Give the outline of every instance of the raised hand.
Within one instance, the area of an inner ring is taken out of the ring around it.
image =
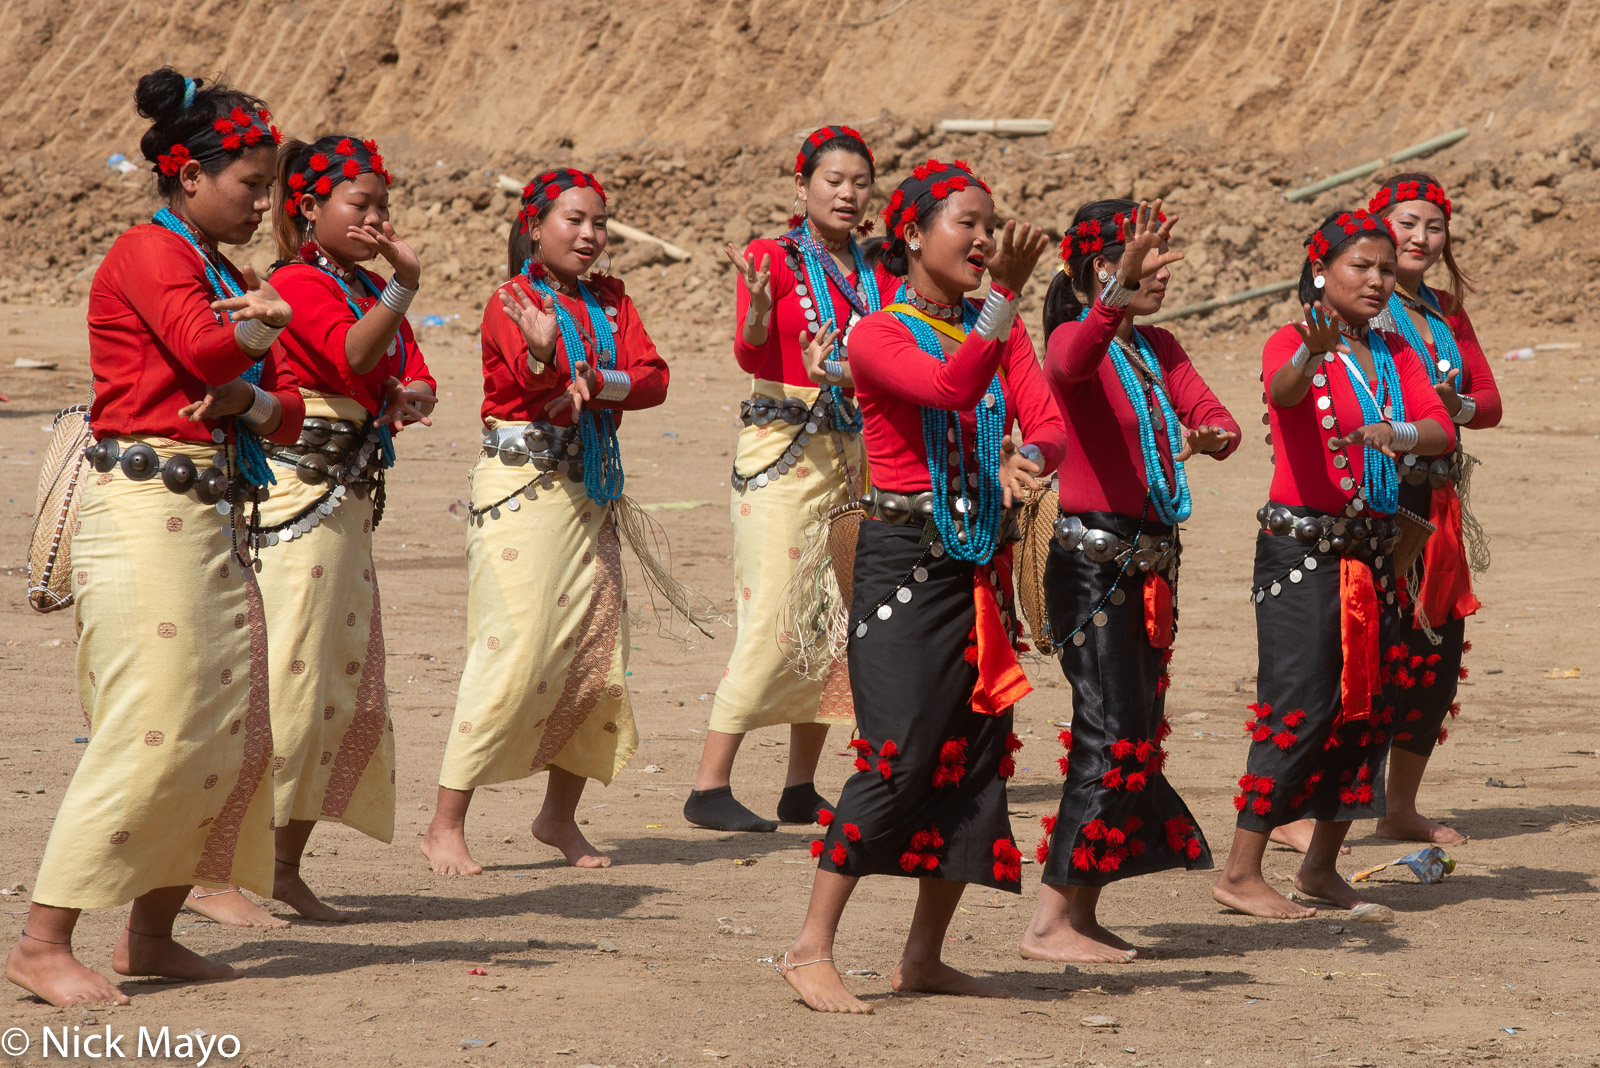
[[[1179,217],[1175,215],[1162,219],[1161,209],[1162,201],[1158,199],[1152,203],[1141,201],[1133,214],[1133,218],[1123,224],[1124,251],[1116,269],[1118,279],[1124,287],[1132,288],[1143,279],[1184,258],[1184,253],[1175,251],[1159,251],[1169,242],[1173,226]]]
[[[246,266],[240,271],[245,290],[241,296],[212,301],[209,306],[214,310],[228,312],[234,322],[257,319],[265,320],[271,327],[286,327],[292,318],[292,310],[289,304],[281,298],[270,284],[258,278],[252,268]]]
[[[996,250],[986,266],[992,282],[1009,290],[1014,294],[1020,293],[1050,242],[1044,231],[1027,222],[1012,219],[1005,223],[996,241]]]
[[[559,335],[559,326],[553,296],[537,292],[529,293],[518,285],[502,287],[498,295],[506,312],[522,333],[532,354],[541,361],[548,363]]]
[[[420,282],[420,265],[415,251],[406,243],[398,239],[392,225],[385,220],[380,228],[368,225],[352,226],[348,228],[346,236],[367,251],[369,256],[381,256],[392,266],[394,281],[409,289],[416,289]]]
[[[383,420],[388,423],[392,431],[398,432],[406,425],[419,422],[426,426],[431,426],[430,414],[438,399],[431,393],[408,389],[394,376],[387,376],[383,383],[385,399]]]
[[[1002,451],[998,475],[1004,494],[1004,505],[1008,508],[1025,497],[1028,492],[1036,490],[1041,486],[1037,477],[1041,472],[1041,467],[1021,454],[1012,438],[1008,436],[1002,440]]]
[[[1300,324],[1292,324],[1310,353],[1321,354],[1336,352],[1351,353],[1351,349],[1338,328],[1338,317],[1326,309],[1320,301],[1312,305],[1302,305],[1305,318]]]
[[[1392,447],[1394,436],[1394,426],[1385,420],[1356,428],[1343,438],[1335,438],[1329,442],[1331,448],[1344,448],[1359,444],[1377,449],[1387,456],[1394,458],[1397,454]]]
[[[770,256],[763,253],[758,260],[754,253],[741,256],[730,242],[725,247],[725,253],[738,270],[750,297],[750,317],[759,320],[764,328],[767,324],[773,301],[771,285]]]
[[[1452,369],[1445,375],[1445,380],[1435,385],[1435,389],[1445,407],[1447,412],[1453,419],[1461,409],[1462,402],[1461,397],[1456,388],[1460,373],[1458,369]],[[1426,358],[1426,353],[1422,354]]]
[[[830,357],[839,332],[830,321],[823,324],[817,334],[811,335],[803,331],[799,335],[803,364],[809,379],[820,385],[832,385],[839,384],[828,380],[823,368],[824,361]]]
[[[567,386],[566,391],[546,403],[545,410],[552,416],[571,408],[574,421],[580,415],[585,404],[589,403],[595,394],[599,392],[598,374],[586,360],[580,360],[574,367],[574,376]]]
[[[179,411],[180,417],[198,422],[208,419],[218,419],[248,411],[254,402],[254,391],[250,384],[238,377],[228,382],[218,385],[207,384],[203,399],[183,406]]]
[[[1197,453],[1215,453],[1221,451],[1231,441],[1237,438],[1238,434],[1220,427],[1203,425],[1185,430],[1183,447],[1175,462],[1184,462]]]

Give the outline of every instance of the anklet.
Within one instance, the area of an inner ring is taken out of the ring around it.
[[[233,888],[204,894],[199,893],[197,889],[191,889],[191,897],[195,899],[203,899],[215,896],[221,896],[227,894],[242,893],[241,889],[237,888]]]
[[[285,861],[275,857],[274,862],[299,871],[300,865],[298,862],[293,863]]]
[[[131,925],[125,928],[129,933],[143,937],[155,939],[165,939],[170,940],[174,937],[170,932],[165,934],[153,934],[132,929]]]
[[[775,963],[775,969],[781,976],[788,970],[792,970],[818,963],[826,962],[830,963],[834,962],[832,957],[818,958],[811,961],[800,963],[789,963],[786,951],[781,964]]]
[[[70,939],[66,941],[51,940],[42,938],[35,936],[24,929],[19,932],[23,937],[49,944],[71,946]]]

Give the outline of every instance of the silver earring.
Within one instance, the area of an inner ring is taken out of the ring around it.
[[[1313,285],[1319,290],[1323,289],[1326,284],[1325,276],[1316,276],[1313,280]]]
[[[1110,279],[1110,273],[1104,269],[1098,270],[1097,277],[1101,283],[1107,283]]]
[[[920,243],[915,239],[913,239],[908,242],[908,248],[911,250],[920,250]]]

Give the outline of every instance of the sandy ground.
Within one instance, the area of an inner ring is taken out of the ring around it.
[[[356,923],[247,932],[192,918],[180,924],[184,943],[243,969],[245,978],[215,987],[131,981],[129,1008],[61,1011],[0,991],[0,1027],[23,1026],[35,1039],[22,1064],[40,1064],[38,1029],[96,1025],[130,1036],[142,1025],[238,1036],[248,1065],[991,1064],[1211,1065],[1600,1064],[1600,1010],[1595,1001],[1600,808],[1594,611],[1600,599],[1593,516],[1600,454],[1591,356],[1600,336],[1575,327],[1536,335],[1478,324],[1507,398],[1504,427],[1474,436],[1476,512],[1494,539],[1494,567],[1482,581],[1461,717],[1432,763],[1425,807],[1470,835],[1451,878],[1431,888],[1397,877],[1375,891],[1400,914],[1392,926],[1349,925],[1338,912],[1287,924],[1226,914],[1210,900],[1208,874],[1168,873],[1116,885],[1106,893],[1102,918],[1156,957],[1125,966],[1060,967],[1021,961],[1015,949],[1038,886],[1030,865],[1021,897],[970,891],[951,929],[948,960],[1004,985],[1009,1002],[896,996],[887,989],[914,893],[905,880],[864,882],[840,932],[839,963],[877,1014],[848,1020],[808,1013],[767,964],[798,927],[811,881],[806,828],[734,837],[691,828],[680,815],[732,633],[682,649],[643,626],[635,635],[631,682],[643,745],[613,786],[585,796],[586,830],[617,862],[607,871],[573,871],[527,834],[543,788],[538,779],[480,791],[468,833],[484,876],[437,878],[418,854],[465,651],[463,519],[451,511],[476,448],[479,393],[475,333],[456,324],[422,331],[444,395],[434,428],[405,434],[376,551],[385,589],[391,702],[399,745],[399,818],[392,848],[332,826],[318,831],[305,867],[308,881]],[[25,606],[23,573],[42,433],[57,408],[81,399],[85,377],[83,309],[0,306],[0,482],[0,564],[5,565],[0,680],[1,883],[24,890],[0,899],[0,943],[15,935],[51,821],[80,752],[71,613],[37,616]],[[1183,624],[1173,669],[1170,777],[1195,810],[1220,860],[1233,833],[1230,795],[1245,754],[1238,723],[1253,689],[1253,627],[1247,596],[1254,509],[1263,501],[1270,467],[1259,435],[1258,336],[1209,335],[1193,321],[1179,334],[1251,437],[1230,463],[1191,465],[1197,506],[1186,536]],[[667,405],[629,418],[622,434],[631,491],[640,501],[698,504],[658,514],[673,538],[679,575],[728,604],[730,568],[726,478],[744,384],[720,333],[665,345],[675,376]],[[1035,662],[1016,728],[1026,741],[1011,791],[1015,832],[1028,855],[1058,797],[1054,724],[1070,715],[1069,693],[1053,663]],[[786,753],[783,731],[750,737],[735,776],[740,796],[761,812],[774,809]],[[83,960],[105,970],[123,910],[86,915],[77,940]],[[841,733],[825,755],[818,785],[834,795],[850,769]],[[1357,824],[1350,870],[1399,855]],[[1504,349],[1544,341],[1582,341],[1584,347],[1504,364]],[[56,372],[9,370],[18,354],[62,361]],[[1272,850],[1268,877],[1286,883],[1297,858]],[[1114,1016],[1115,1027],[1086,1027],[1088,1016]],[[644,307],[647,324],[672,309]]]

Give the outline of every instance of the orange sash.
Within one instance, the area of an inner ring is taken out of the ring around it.
[[[1447,483],[1432,491],[1429,519],[1437,529],[1429,538],[1423,552],[1424,576],[1417,600],[1416,611],[1418,622],[1425,626],[1438,626],[1455,618],[1465,618],[1482,606],[1472,591],[1470,566],[1467,561],[1462,532],[1461,502],[1455,486]]]
[[[1165,649],[1173,645],[1174,617],[1171,588],[1166,579],[1152,571],[1146,577],[1144,588],[1144,618],[1149,641],[1154,648]]]
[[[1018,661],[984,567],[977,567],[974,579],[976,658],[978,677],[971,695],[971,709],[980,714],[1001,715],[1033,690]],[[1010,551],[1008,547],[996,554],[992,561],[1003,589],[1011,589]]]
[[[1380,634],[1380,609],[1371,571],[1365,563],[1350,556],[1340,559],[1341,650],[1343,659],[1341,683],[1341,708],[1335,722],[1338,726],[1354,719],[1369,717],[1372,713],[1372,695],[1378,687]]]

